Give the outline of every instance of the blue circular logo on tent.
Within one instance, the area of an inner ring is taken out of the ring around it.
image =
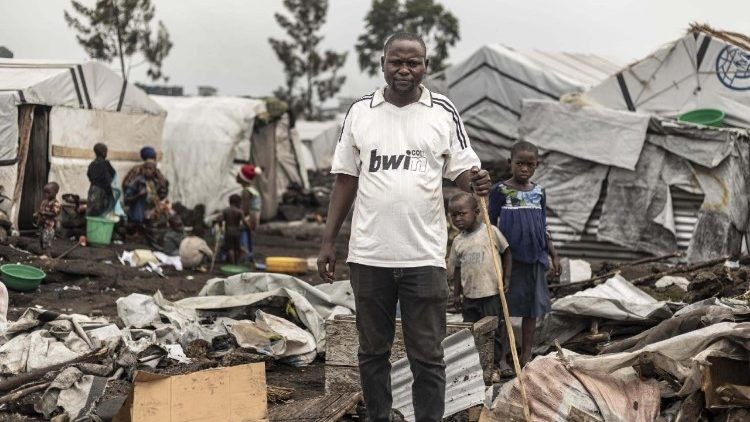
[[[738,47],[732,45],[728,45],[718,54],[716,62],[716,73],[720,82],[727,87],[734,90],[750,90],[750,53]]]

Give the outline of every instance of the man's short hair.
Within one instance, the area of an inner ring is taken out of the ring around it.
[[[421,36],[415,33],[402,31],[401,32],[397,32],[389,36],[384,45],[383,51],[383,55],[385,56],[390,45],[395,41],[403,40],[406,41],[416,41],[421,45],[426,57],[427,53],[426,45],[424,41]]]

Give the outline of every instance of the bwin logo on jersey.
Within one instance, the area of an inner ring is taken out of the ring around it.
[[[399,169],[415,171],[425,172],[427,168],[427,159],[423,150],[407,150],[405,154],[395,155],[377,155],[377,149],[372,149],[370,155],[369,172],[376,172],[380,170],[395,170]]]

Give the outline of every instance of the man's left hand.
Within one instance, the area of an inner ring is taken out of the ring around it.
[[[480,196],[484,196],[488,195],[491,186],[491,182],[490,177],[488,171],[475,166],[470,169],[470,181],[473,187],[475,193]]]

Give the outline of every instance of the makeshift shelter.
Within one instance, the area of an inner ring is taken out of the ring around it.
[[[750,128],[750,38],[695,26],[687,35],[620,71],[568,104],[532,100],[525,102],[521,120],[521,136],[545,151],[544,163],[535,176],[548,190],[549,228],[557,245],[564,255],[605,259],[630,259],[649,254],[659,254],[682,250],[692,262],[741,253],[743,235],[747,230],[749,207],[746,189],[750,178],[749,133],[745,129],[713,128],[672,120],[681,113],[698,108],[720,109],[726,113],[726,123],[743,128]]]
[[[190,208],[202,203],[208,212],[216,211],[228,206],[228,197],[242,189],[235,179],[240,166],[247,163],[253,163],[263,168],[263,173],[256,177],[256,186],[260,192],[263,202],[261,219],[269,219],[276,216],[280,196],[292,181],[304,187],[308,185],[306,171],[302,170],[297,154],[301,147],[300,142],[290,135],[288,120],[285,116],[265,124],[268,118],[265,102],[255,99],[228,97],[183,97],[151,96],[154,100],[168,111],[164,132],[164,156],[163,171],[170,183],[170,198]]]
[[[646,114],[546,101],[525,101],[521,121],[521,136],[544,150],[543,165],[535,174],[536,181],[546,187],[548,195],[549,226],[553,239],[564,255],[606,259],[635,257],[639,254],[668,254],[681,249],[686,251],[690,262],[734,255],[740,253],[742,236],[747,229],[748,204],[747,187],[750,182],[750,133],[744,129],[707,127],[652,117]]]
[[[143,146],[149,145],[160,151],[165,112],[140,89],[127,83],[117,74],[101,63],[89,62],[85,63],[2,59],[0,63],[0,182],[10,200],[9,213],[16,226],[23,229],[32,227],[32,215],[42,198],[42,187],[50,180],[60,184],[60,192],[78,194],[85,198],[89,185],[86,174],[88,164],[94,157],[93,146],[100,141],[109,146],[108,158],[121,176],[140,160],[139,151]]]
[[[341,115],[332,120],[319,122],[307,121],[296,121],[295,126],[303,146],[303,159],[306,167],[311,170],[325,170],[330,169],[334,151],[341,132],[341,125],[345,116]]]
[[[707,108],[718,109],[726,113],[726,123],[750,129],[750,38],[738,34],[716,31],[704,26],[694,26],[684,37],[665,45],[646,57],[622,69],[591,89],[587,94],[593,100],[609,108],[652,113],[660,116],[675,117],[682,113],[696,109]]]
[[[428,87],[448,96],[456,106],[462,118],[473,147],[483,162],[505,159],[510,146],[519,138],[518,129],[522,99],[545,99],[558,100],[562,95],[574,92],[581,92],[600,82],[618,70],[620,66],[609,59],[589,54],[555,53],[536,51],[519,51],[497,44],[490,44],[482,47],[466,60],[447,69],[431,78],[427,83]]]

